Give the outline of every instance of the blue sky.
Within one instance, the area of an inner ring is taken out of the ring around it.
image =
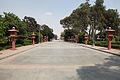
[[[80,4],[85,2],[85,0],[0,0],[0,14],[3,14],[3,12],[10,12],[15,14],[21,18],[22,20],[24,17],[25,16],[30,16],[35,18],[40,25],[45,24],[46,24],[51,27],[54,31],[54,33],[58,35],[58,37],[63,30],[64,30],[60,24],[60,19],[62,19],[67,16],[71,14],[70,13],[80,5]],[[105,0],[104,6],[105,4],[106,6],[106,8],[118,9],[119,13],[120,11],[120,5],[119,7],[120,0]],[[90,3],[93,5],[95,1],[96,0],[90,0]]]

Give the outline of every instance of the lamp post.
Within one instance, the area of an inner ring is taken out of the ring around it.
[[[34,41],[35,37],[34,31],[32,35],[33,41],[33,46],[35,43]]]
[[[93,27],[92,25],[93,36],[92,40],[93,42],[92,46],[94,47],[95,45],[95,41],[94,36],[95,38],[94,29],[94,18],[92,16],[92,21]]]
[[[12,50],[15,50],[15,37],[17,37],[17,34],[18,30],[15,30],[15,27],[12,27],[12,30],[7,30],[10,32],[10,36],[12,39]]]
[[[47,37],[47,43],[48,41],[48,35]]]
[[[40,43],[40,27],[39,29],[39,45]]]
[[[43,35],[41,35],[41,43],[43,43]]]
[[[75,37],[76,42],[77,44],[78,37],[76,34]]]
[[[114,35],[112,34],[116,31],[114,30],[112,30],[110,26],[108,30],[106,30],[106,31],[108,39],[108,50],[112,49],[111,48],[111,42],[112,38]]]
[[[119,28],[118,34],[119,40],[120,42],[120,25],[119,23],[118,30]]]

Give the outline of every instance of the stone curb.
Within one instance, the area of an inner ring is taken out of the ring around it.
[[[32,49],[38,47],[39,45],[36,46],[31,48],[18,52],[14,53],[15,54],[8,55],[4,57],[0,58],[0,60],[6,59],[7,58],[21,53]]]
[[[111,52],[98,49],[91,47],[83,45],[81,45],[79,46],[86,47],[92,49],[103,52],[111,54],[118,56],[120,56],[119,52],[118,54],[114,52]]]

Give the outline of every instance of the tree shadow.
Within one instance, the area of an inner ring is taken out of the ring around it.
[[[80,80],[120,80],[120,57],[116,56],[110,56],[109,58],[105,58],[106,61],[107,59],[107,62],[103,64],[97,64],[94,66],[89,66],[80,68],[76,70]]]

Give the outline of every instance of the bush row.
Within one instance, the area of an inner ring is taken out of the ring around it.
[[[96,46],[108,47],[108,41],[98,41],[96,42],[95,43]],[[113,41],[111,43],[111,47],[115,49],[120,49],[120,41],[115,41],[117,42]],[[92,45],[92,41],[88,41],[88,44],[91,45]]]
[[[16,47],[22,47],[20,46],[31,45],[32,44],[32,40],[30,40],[24,39],[26,40],[21,41],[23,40],[16,40]],[[0,50],[12,48],[12,45],[10,43],[9,45],[7,41],[4,42],[0,42]]]

